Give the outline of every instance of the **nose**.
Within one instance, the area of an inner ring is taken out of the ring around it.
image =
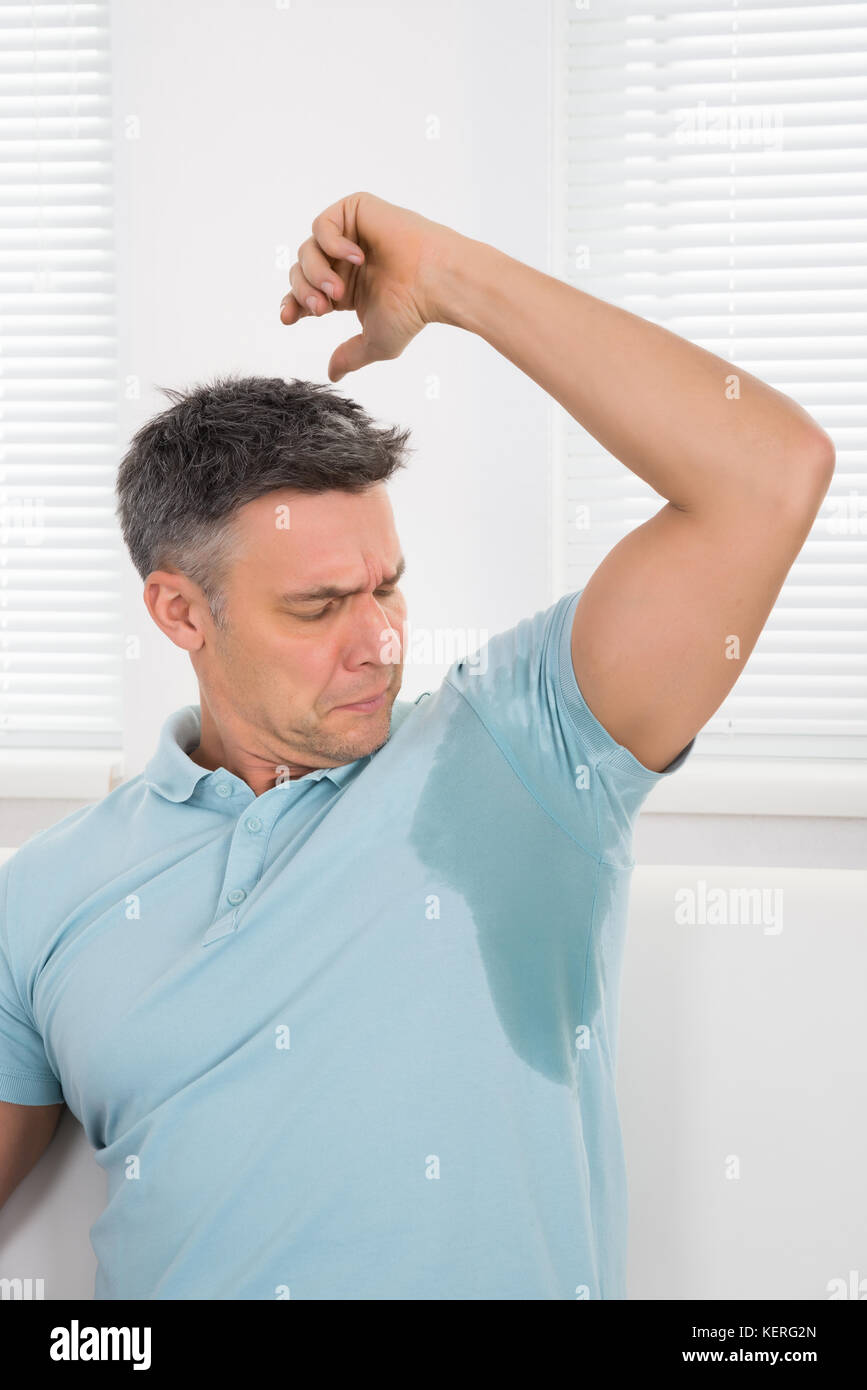
[[[363,637],[366,649],[375,653],[373,659],[382,665],[397,664],[401,658],[403,639],[402,631],[394,626],[373,593],[356,597],[361,608],[353,616],[353,635],[357,640]]]

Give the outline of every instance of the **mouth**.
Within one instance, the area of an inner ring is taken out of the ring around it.
[[[367,700],[339,706],[334,708],[364,713],[372,712],[380,708],[384,704],[388,688],[386,687],[381,693]]]

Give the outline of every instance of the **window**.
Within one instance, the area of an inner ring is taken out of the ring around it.
[[[99,4],[11,4],[0,9],[0,248],[0,748],[113,748],[121,745],[122,555],[113,498],[117,448],[109,7]]]
[[[582,290],[650,319],[745,369],[799,401],[830,434],[837,448],[837,471],[825,503],[753,653],[731,694],[697,740],[697,752],[835,757],[867,754],[867,417],[865,344],[867,176],[864,157],[867,102],[863,70],[867,17],[864,5],[802,4],[768,0],[667,0],[661,5],[554,1],[554,273]],[[555,440],[556,592],[579,589],[613,544],[663,505],[657,495],[560,410]]]

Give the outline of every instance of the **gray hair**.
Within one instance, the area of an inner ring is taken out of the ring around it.
[[[394,426],[378,428],[360,405],[324,384],[278,378],[226,376],[184,392],[160,388],[174,404],[145,423],[135,434],[119,468],[116,485],[120,525],[131,559],[142,579],[158,568],[181,572],[202,589],[216,625],[225,626],[224,581],[237,550],[236,513],[241,506],[271,491],[289,488],[312,494],[334,489],[355,494],[387,479],[404,465],[411,430]]]

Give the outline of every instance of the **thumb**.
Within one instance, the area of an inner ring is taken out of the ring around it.
[[[355,371],[380,359],[363,334],[359,334],[340,345],[332,355],[328,368],[329,379],[335,384],[349,372]]]

